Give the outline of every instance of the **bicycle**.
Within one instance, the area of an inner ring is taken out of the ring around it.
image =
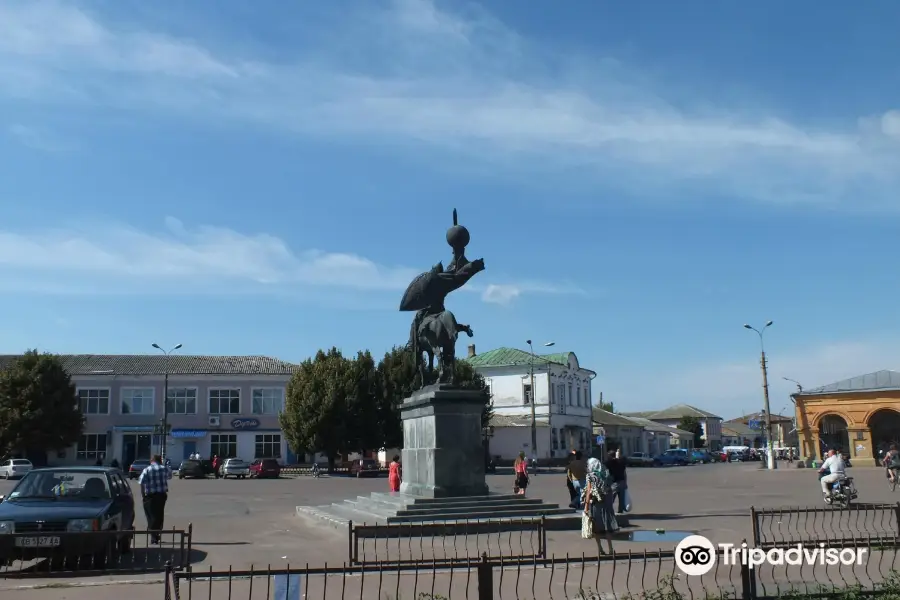
[[[889,488],[891,492],[895,492],[897,488],[898,484],[898,470],[900,470],[900,465],[896,465],[892,464],[892,465],[888,467],[888,482]],[[891,471],[893,471],[893,477],[891,477]]]

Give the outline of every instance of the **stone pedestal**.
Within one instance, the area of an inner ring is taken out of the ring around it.
[[[404,436],[404,447],[402,451],[402,493],[427,498],[438,498],[488,495],[488,488],[485,481],[485,464],[481,418],[482,410],[487,399],[482,392],[454,389],[444,385],[433,385],[424,388],[405,400],[401,408]]]

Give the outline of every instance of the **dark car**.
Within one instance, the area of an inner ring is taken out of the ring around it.
[[[369,476],[379,476],[381,469],[377,460],[369,458],[364,458],[362,459],[354,460],[351,464],[349,470],[349,475],[358,477]]]
[[[55,560],[73,560],[89,556],[93,560],[83,564],[91,564],[95,570],[102,568],[119,553],[130,552],[134,528],[135,505],[130,486],[119,469],[104,467],[56,467],[31,470],[6,497],[0,497],[0,563],[48,558]],[[97,532],[110,532],[106,536]]]
[[[178,475],[179,479],[192,478],[206,478],[208,474],[212,473],[212,466],[210,461],[205,461],[193,459],[186,459],[181,464],[178,471]],[[210,464],[208,465],[204,465],[204,461]]]
[[[151,461],[148,459],[138,459],[131,464],[129,468],[128,475],[130,479],[138,479],[143,471],[149,466]]]
[[[258,459],[250,464],[250,478],[279,478],[281,468],[276,459]]]

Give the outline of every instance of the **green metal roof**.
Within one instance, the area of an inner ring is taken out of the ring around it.
[[[466,359],[468,363],[474,367],[494,367],[509,366],[530,365],[532,360],[532,353],[512,348],[503,347],[491,350]],[[563,365],[567,365],[567,361],[568,353],[558,353],[546,356],[535,355],[534,360],[535,364],[557,363]],[[566,357],[562,360],[557,360],[558,357]]]

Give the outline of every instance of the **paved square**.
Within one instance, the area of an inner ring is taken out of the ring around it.
[[[367,479],[324,476],[318,479],[301,477],[272,480],[173,480],[166,515],[166,527],[186,528],[189,523],[194,524],[193,559],[194,569],[225,569],[232,568],[302,566],[340,565],[348,560],[348,535],[344,532],[295,516],[295,505],[320,505],[387,489],[387,478]],[[774,472],[761,471],[756,464],[715,464],[673,468],[631,469],[628,476],[634,504],[630,530],[685,530],[699,533],[717,542],[738,542],[752,538],[750,507],[821,506],[822,498],[815,470],[784,467]],[[859,502],[896,502],[900,497],[891,493],[879,468],[851,468],[860,493]],[[563,474],[559,472],[534,475],[527,494],[564,505],[569,502]],[[596,555],[595,542],[582,540],[577,532],[548,532],[549,554]],[[673,549],[675,542],[643,543],[616,541],[616,550]],[[488,475],[488,483],[494,492],[510,493],[512,485],[512,474]],[[7,589],[36,581],[0,580],[0,589]],[[115,576],[76,578],[79,582],[116,580]],[[8,494],[16,482],[0,481],[0,494]],[[126,576],[130,579],[159,579],[159,575]],[[145,527],[141,509],[137,528]]]

